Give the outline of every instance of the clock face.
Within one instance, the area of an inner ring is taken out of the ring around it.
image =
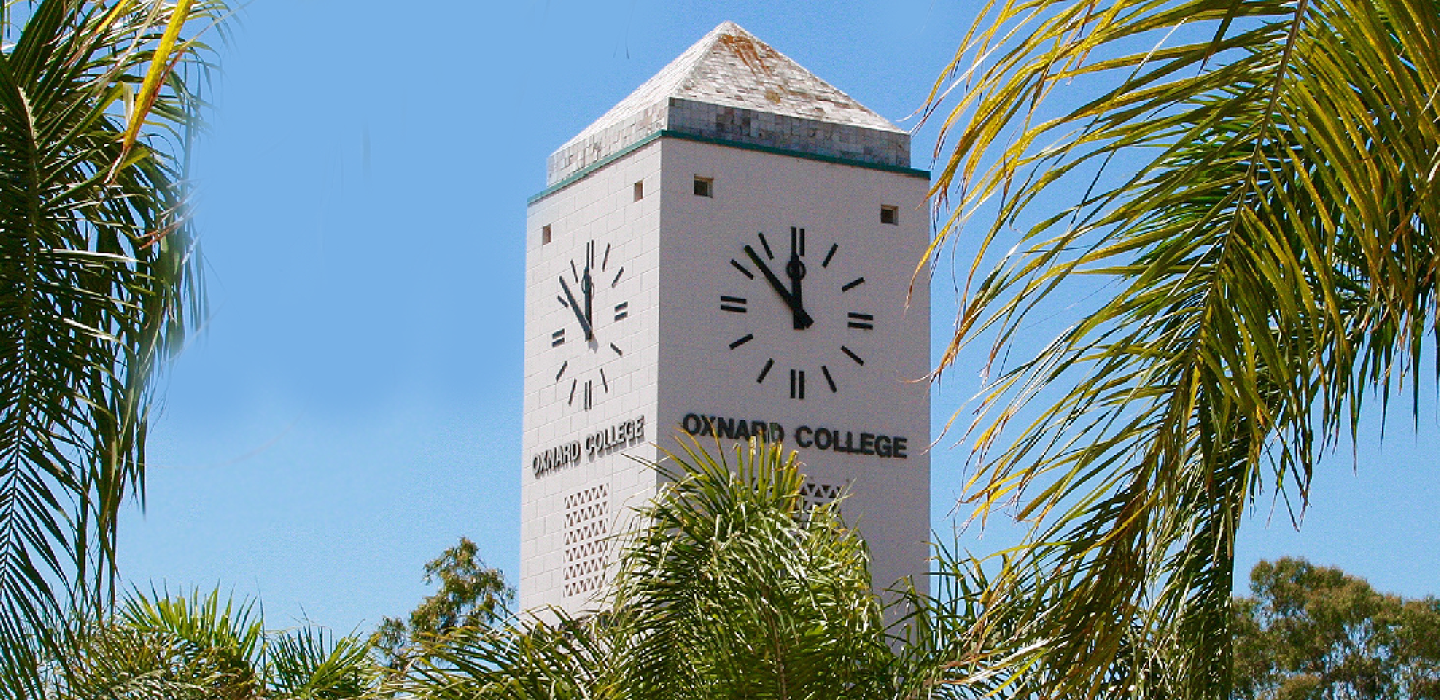
[[[719,298],[719,311],[725,314],[744,314],[747,321],[739,334],[724,341],[741,362],[754,362],[752,378],[766,393],[799,401],[826,395],[842,394],[867,361],[862,353],[878,323],[865,292],[865,273],[855,265],[860,256],[848,256],[841,243],[831,240],[809,242],[804,228],[791,227],[788,238],[761,233],[741,244],[729,261],[731,272]]]
[[[623,333],[625,321],[630,318],[629,282],[634,276],[619,260],[611,244],[588,240],[578,254],[571,256],[559,272],[555,287],[555,302],[566,310],[564,323],[550,333],[550,355],[555,363],[554,396],[560,402],[577,410],[588,411],[612,392],[612,381],[616,378],[616,363],[625,353]]]

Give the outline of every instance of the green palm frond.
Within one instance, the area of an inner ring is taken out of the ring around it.
[[[560,610],[535,611],[535,617],[494,628],[464,627],[434,642],[413,669],[405,691],[432,700],[483,698],[816,698],[905,698],[901,664],[889,644],[880,598],[872,591],[867,552],[857,533],[844,525],[834,505],[804,511],[799,493],[803,479],[794,453],[760,441],[738,446],[732,460],[717,459],[693,442],[664,462],[668,483],[651,503],[635,511],[631,530],[616,541],[620,551],[610,596],[595,613],[577,619]],[[917,670],[936,656],[913,659]]]
[[[65,658],[56,664],[49,696],[60,700],[180,698],[244,700],[259,696],[264,687],[259,663],[263,656],[264,630],[254,606],[221,598],[218,591],[181,596],[162,594],[144,595],[137,591],[127,596],[117,614],[102,623],[91,622],[74,638]]]
[[[166,350],[178,343],[201,308],[196,263],[188,224],[182,154],[200,104],[197,57],[207,49],[195,39],[181,39],[167,50],[160,43],[165,26],[180,23],[196,31],[217,21],[225,9],[220,0],[193,2],[177,20],[175,5],[154,0],[42,0],[20,14],[6,4],[4,34],[19,38],[0,54],[0,649],[13,650],[35,643],[54,652],[57,632],[47,624],[73,608],[93,614],[113,596],[115,527],[120,505],[128,495],[143,495],[146,418],[151,374]],[[34,691],[32,674],[5,674],[3,691],[23,697]],[[151,73],[152,102],[138,107],[125,97]],[[142,125],[132,146],[125,143],[126,123]]]
[[[646,632],[635,645],[631,685],[640,697],[834,697],[835,688],[849,688],[850,697],[876,697],[888,692],[894,658],[887,646],[880,599],[872,592],[868,553],[858,533],[844,525],[834,504],[803,512],[799,493],[803,479],[795,452],[785,453],[782,446],[755,441],[736,447],[733,461],[712,458],[694,442],[666,462],[670,482],[650,506],[638,510],[645,527],[625,548],[615,586],[617,617],[644,621]],[[647,686],[655,678],[689,678],[684,688]]]
[[[81,646],[83,653],[75,655],[64,681],[56,681],[49,697],[67,700],[109,700],[116,697],[131,700],[165,699],[186,700],[207,700],[217,697],[235,697],[224,692],[236,680],[206,658],[179,654],[164,635],[122,627],[98,631],[85,639]]]
[[[557,609],[495,627],[461,627],[438,639],[431,640],[403,686],[403,691],[426,700],[616,700],[635,697],[626,683],[625,664],[630,657],[629,635],[603,614],[577,619]]]
[[[102,622],[91,622],[74,640],[63,662],[53,663],[45,697],[60,700],[169,700],[176,697],[212,700],[359,700],[378,697],[380,670],[370,659],[368,642],[355,635],[339,637],[312,625],[284,631],[267,630],[256,604],[222,597],[218,590],[196,591],[189,595],[131,592],[122,602],[117,612]]]
[[[370,644],[356,636],[338,637],[323,629],[309,626],[286,632],[271,640],[267,646],[269,684],[272,697],[300,700],[345,700],[369,697],[379,672],[370,659]]]
[[[1024,555],[1036,565],[989,582],[995,595],[1034,614],[1047,665],[1065,670],[1057,695],[1093,696],[1105,675],[1125,668],[1138,696],[1212,697],[1228,679],[1228,609],[1235,534],[1247,501],[1268,488],[1304,504],[1315,462],[1343,433],[1354,431],[1366,392],[1379,389],[1383,409],[1393,381],[1415,371],[1425,336],[1436,333],[1434,289],[1440,198],[1440,5],[1432,0],[1190,0],[1181,2],[1033,0],[990,7],[932,94],[931,109],[951,104],[942,127],[949,150],[935,188],[955,205],[934,244],[941,247],[980,212],[994,217],[980,238],[957,329],[940,368],[953,364],[961,347],[984,336],[992,342],[990,383],[977,409],[974,497],[982,512],[1007,504],[1036,526]],[[1081,297],[1095,300],[1084,318],[1038,344],[1029,329]],[[1057,113],[1053,103],[1077,86],[1102,86],[1094,100]],[[1159,674],[1153,664],[1115,660],[1160,649],[1173,656]],[[1040,348],[1012,365],[1007,354],[1028,347]],[[995,263],[991,249],[1015,246]]]

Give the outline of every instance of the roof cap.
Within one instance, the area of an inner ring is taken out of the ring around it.
[[[547,170],[547,184],[552,184],[661,130],[673,130],[707,138],[901,167],[909,166],[909,134],[730,21],[724,21],[552,155]]]

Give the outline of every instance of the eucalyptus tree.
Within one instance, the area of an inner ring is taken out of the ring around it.
[[[467,537],[424,565],[425,584],[438,584],[440,589],[425,597],[405,619],[385,617],[370,638],[376,657],[393,675],[403,676],[418,657],[441,638],[459,628],[487,627],[499,623],[511,614],[515,593],[500,569],[487,566],[480,556],[478,545]]]
[[[0,670],[0,690],[14,696],[33,696],[39,657],[61,649],[59,621],[73,614],[92,618],[113,596],[117,514],[126,497],[143,497],[148,407],[156,363],[183,338],[200,308],[200,291],[187,208],[184,155],[195,131],[209,51],[197,37],[227,12],[222,0],[5,0],[0,7],[0,306]]]
[[[1260,561],[1250,573],[1251,596],[1236,598],[1234,631],[1236,663],[1233,698],[1237,700],[1288,700],[1292,698],[1398,700],[1415,700],[1440,697],[1440,600],[1431,595],[1417,600],[1376,592],[1366,581],[1335,568],[1316,566],[1302,559],[1284,558],[1274,562]]]
[[[930,96],[931,115],[943,125],[936,190],[945,212],[931,253],[955,242],[967,223],[975,246],[955,333],[938,370],[949,370],[967,344],[989,343],[986,387],[976,405],[973,503],[984,513],[1005,507],[1033,526],[1015,565],[988,582],[990,598],[1031,619],[1015,637],[1023,658],[1056,672],[1055,696],[1092,697],[1114,673],[1133,697],[1218,697],[1226,694],[1231,663],[1228,625],[1236,533],[1250,500],[1268,491],[1303,511],[1315,464],[1377,399],[1383,412],[1398,378],[1411,378],[1436,328],[1436,233],[1440,214],[1440,4],[1433,0],[1011,0],[989,3]]]

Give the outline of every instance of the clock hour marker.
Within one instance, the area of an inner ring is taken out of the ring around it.
[[[791,248],[795,255],[800,256],[805,256],[805,229],[791,226]]]
[[[828,368],[828,366],[822,365],[822,372],[829,387],[833,394],[838,392],[837,387]]]
[[[753,280],[755,278],[753,273],[736,260],[732,258],[730,262],[732,266],[733,266],[749,279]]]
[[[827,267],[838,250],[838,243],[832,245],[822,263],[822,268]]]
[[[615,352],[617,356],[623,356],[623,352],[614,342],[610,343],[610,348]]]
[[[568,302],[561,296],[557,295],[556,298],[559,303],[565,308],[569,308]]]
[[[733,350],[746,343],[754,339],[754,334],[748,334],[729,344],[729,348]]]
[[[855,287],[859,286],[865,282],[865,278],[862,276],[840,287],[842,292],[847,292]]]
[[[614,288],[618,283],[622,276],[624,271],[623,265],[617,272],[612,282],[611,287]]]
[[[588,380],[584,386],[583,397],[583,408],[588,411],[593,407],[593,381]]]
[[[562,328],[552,333],[552,347],[556,347],[562,345],[565,341],[565,329]]]
[[[723,311],[739,313],[747,313],[747,300],[744,298],[723,295],[720,297],[721,303],[720,307]]]
[[[873,330],[873,315],[854,312],[848,312],[848,327],[865,330]]]
[[[757,378],[756,382],[762,384],[775,362],[773,358],[769,358],[762,369],[762,370]]]
[[[774,259],[774,255],[763,232],[757,234],[768,259]]]
[[[593,240],[587,243],[587,253],[586,262],[587,268],[594,267],[595,249],[595,244]]]
[[[572,270],[572,274],[577,282],[580,280],[580,277],[574,261],[573,259],[569,261]]]
[[[559,381],[568,368],[568,360],[563,362],[555,377],[555,381]]]
[[[605,392],[608,393],[608,382],[605,374],[603,368],[599,370],[599,374],[602,381],[602,386]]]
[[[790,398],[800,400],[804,400],[805,386],[805,371],[792,369],[790,372]]]
[[[621,302],[615,306],[614,319],[616,321],[622,320],[628,316],[628,302]]]
[[[608,268],[608,260],[611,249],[611,244],[607,243],[604,253],[601,266],[602,271]]]
[[[842,352],[848,356],[858,364],[862,366],[865,364],[863,359],[847,347],[843,345],[840,348]]]
[[[576,380],[572,380],[572,385],[570,389],[569,396],[567,403],[573,406],[577,385],[578,387],[578,379],[574,379]]]

